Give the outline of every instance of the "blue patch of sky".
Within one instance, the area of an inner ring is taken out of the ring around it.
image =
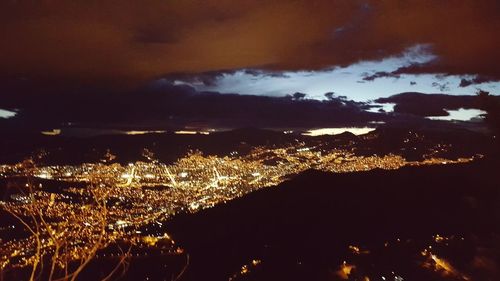
[[[479,88],[495,94],[500,88],[500,82],[491,82],[465,87],[458,87],[462,78],[470,78],[474,76],[447,76],[432,74],[408,75],[402,75],[398,78],[392,77],[383,77],[370,81],[362,80],[364,76],[373,74],[377,72],[392,72],[401,67],[408,66],[415,63],[425,63],[433,60],[437,57],[429,52],[425,45],[418,45],[408,49],[401,55],[387,58],[377,61],[364,61],[345,67],[338,67],[316,71],[285,71],[276,76],[264,71],[250,72],[243,70],[238,70],[232,73],[226,73],[216,79],[215,83],[207,86],[201,82],[188,83],[199,91],[215,91],[223,93],[234,93],[252,95],[281,96],[298,92],[306,93],[308,98],[323,99],[326,92],[334,92],[338,95],[346,96],[350,99],[361,101],[373,100],[380,97],[385,97],[404,92],[441,93],[457,95],[473,95]],[[182,81],[175,81],[176,84],[187,83]]]

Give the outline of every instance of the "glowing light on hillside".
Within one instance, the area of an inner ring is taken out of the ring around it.
[[[208,135],[211,133],[207,131],[200,131],[184,130],[180,130],[178,131],[173,132],[176,134],[187,135],[193,135],[197,134]]]
[[[49,131],[42,131],[41,134],[49,136],[53,136],[60,135],[61,133],[61,129],[53,129]]]
[[[152,134],[159,134],[167,132],[163,130],[147,131],[137,131],[133,130],[135,131],[126,131],[125,134],[128,135],[135,135]]]

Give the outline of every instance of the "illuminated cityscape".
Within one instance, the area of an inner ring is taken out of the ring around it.
[[[297,145],[274,148],[257,147],[244,156],[235,151],[224,157],[205,155],[199,151],[193,151],[169,165],[158,162],[151,153],[145,153],[150,162],[135,162],[124,166],[117,163],[86,163],[75,166],[38,166],[28,163],[0,166],[0,176],[6,178],[24,177],[30,179],[24,187],[25,192],[12,194],[6,201],[1,201],[2,208],[23,222],[31,234],[27,238],[4,241],[0,254],[2,268],[31,266],[39,262],[43,256],[56,254],[58,265],[64,267],[64,261],[82,260],[86,257],[98,255],[98,251],[120,241],[126,241],[134,245],[145,241],[153,245],[160,239],[171,241],[167,251],[173,254],[178,252],[166,231],[151,232],[143,229],[149,225],[160,225],[179,212],[194,212],[226,202],[256,190],[277,185],[295,175],[309,169],[338,173],[359,172],[375,169],[394,170],[405,166],[438,165],[470,162],[476,158],[459,158],[455,160],[439,158],[430,158],[419,161],[408,161],[398,155],[391,154],[380,156],[361,156],[352,151],[340,149],[326,149],[321,146],[311,147],[300,141]],[[57,192],[44,190],[44,180],[69,183],[69,187]],[[108,152],[105,159],[114,159],[114,155]],[[66,248],[61,252],[61,242]],[[79,187],[70,183],[81,183]]]
[[[0,281],[420,281],[500,281],[500,18],[500,0],[409,1],[391,0],[288,0],[256,1],[252,0],[114,1],[0,0]]]

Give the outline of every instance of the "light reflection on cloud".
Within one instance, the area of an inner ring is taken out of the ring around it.
[[[479,118],[483,115],[487,113],[487,112],[482,110],[476,109],[467,109],[461,108],[457,110],[445,110],[450,114],[447,116],[431,116],[427,117],[428,119],[437,120],[441,120],[450,121],[454,120],[459,121],[469,121],[473,119]]]
[[[2,109],[0,109],[0,118],[9,118],[14,117],[17,113],[15,112]]]

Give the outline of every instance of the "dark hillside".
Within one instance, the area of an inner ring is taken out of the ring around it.
[[[262,269],[255,275],[255,280],[334,280],[330,273],[338,266],[348,245],[376,245],[399,238],[422,241],[436,234],[446,235],[481,236],[499,233],[500,209],[497,204],[500,199],[496,171],[499,162],[484,161],[468,165],[436,166],[417,168],[411,167],[393,171],[377,170],[363,173],[331,174],[314,171],[309,171],[277,187],[262,190],[220,206],[192,215],[180,215],[168,224],[168,228],[191,255],[191,264],[186,277],[190,280],[225,280],[252,259],[262,259]],[[472,257],[462,253],[465,263]]]

